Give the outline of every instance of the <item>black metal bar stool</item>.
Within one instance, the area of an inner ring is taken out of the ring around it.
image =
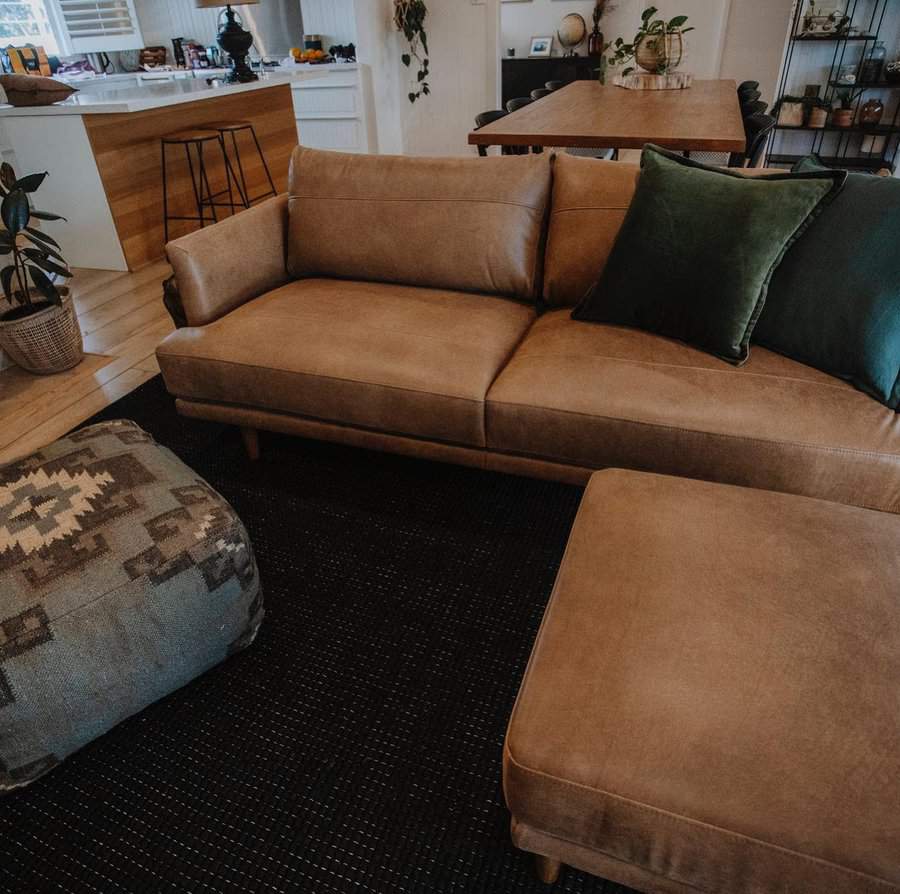
[[[208,222],[218,222],[217,207],[229,207],[232,214],[236,213],[237,205],[234,198],[233,187],[237,183],[222,135],[215,129],[204,128],[186,130],[164,135],[161,140],[164,220],[165,241],[169,242],[169,222],[177,220],[199,221],[202,229]],[[192,185],[197,215],[169,215],[167,147],[180,146],[184,148]],[[203,148],[210,143],[215,143],[222,156],[227,187],[214,193],[211,188]],[[229,200],[217,203],[216,199],[227,195]],[[207,220],[205,209],[209,209],[211,220]]]
[[[231,150],[238,173],[236,179],[244,206],[249,208],[252,203],[278,194],[263,152],[252,123],[245,120],[239,120],[230,122],[219,122],[208,125],[223,137],[223,146],[226,145],[225,138],[230,135]],[[249,193],[237,138],[238,134],[244,131],[248,131],[253,142],[268,181],[269,189],[261,194],[251,197]]]

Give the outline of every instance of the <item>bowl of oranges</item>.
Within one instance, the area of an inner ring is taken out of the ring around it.
[[[330,61],[330,58],[324,50],[318,49],[302,49],[295,47],[290,51],[295,62],[300,63],[321,64]]]

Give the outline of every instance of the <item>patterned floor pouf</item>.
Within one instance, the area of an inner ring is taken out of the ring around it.
[[[135,424],[119,420],[85,428],[20,461],[0,467],[0,794],[30,783],[67,756],[119,722],[180,687],[253,641],[263,616],[259,577],[246,529],[226,501],[176,457]]]

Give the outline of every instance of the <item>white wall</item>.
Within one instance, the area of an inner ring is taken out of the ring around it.
[[[305,34],[323,34],[325,48],[337,44],[345,45],[351,43],[358,43],[358,33],[355,17],[354,0],[300,0]],[[374,4],[374,0],[369,0],[369,4]]]
[[[392,0],[356,0],[356,17],[360,60],[371,66],[380,152],[425,155],[467,155],[475,152],[465,141],[473,126],[475,114],[495,106],[498,80],[497,51],[499,0],[489,0],[479,5],[467,0],[430,0],[426,28],[429,40],[432,94],[411,105],[407,96],[416,75],[402,65],[400,58],[405,49],[405,39],[392,27]]]
[[[190,0],[134,0],[135,6],[144,40],[145,46],[166,46],[171,54],[171,40],[178,37],[193,38],[205,45],[214,43],[217,31],[218,9],[196,9]]]
[[[177,37],[192,38],[205,45],[214,45],[222,9],[196,9],[192,0],[134,0],[145,46],[165,46],[169,51],[171,61],[171,40]],[[299,32],[296,15],[286,16],[283,7],[275,7],[271,0],[262,0],[259,5],[238,7],[236,11],[242,18],[247,29],[254,33],[255,43],[252,53],[277,58],[286,54],[290,46],[299,44],[302,36]],[[296,7],[300,7],[300,0],[290,0]],[[342,0],[334,0],[334,5],[338,5]],[[296,34],[288,33],[297,30]]]
[[[775,92],[793,0],[660,0],[654,3],[666,18],[681,14],[689,15],[689,21],[697,30],[687,35],[688,55],[683,67],[701,78],[733,78],[739,82],[750,79],[759,80],[765,100],[771,103]],[[556,33],[558,25],[564,15],[574,12],[583,15],[590,30],[594,0],[529,0],[525,2],[502,3],[502,24],[501,51],[514,46],[517,57],[527,56],[531,37]],[[650,5],[650,0],[622,0],[601,19],[600,27],[608,41],[621,36],[629,43],[633,37],[643,9]],[[562,54],[562,49],[555,44],[554,55]],[[578,51],[584,55],[587,46],[582,46]]]
[[[686,37],[688,53],[683,67],[701,78],[717,77],[728,11],[732,0],[654,0],[662,17],[669,18],[682,14],[689,15],[689,24],[697,28]],[[565,15],[574,12],[582,14],[590,31],[592,23],[593,0],[529,0],[529,2],[503,3],[501,14],[501,47],[504,54],[509,47],[515,47],[517,57],[527,56],[532,36],[555,35],[559,24]],[[621,0],[602,18],[600,26],[607,41],[620,37],[630,43],[640,22],[640,14],[650,3],[646,0]],[[554,55],[561,55],[563,51],[554,40]],[[577,50],[583,56],[586,52],[586,43]],[[749,0],[733,0],[735,6]]]
[[[721,69],[721,77],[732,78],[739,83],[746,80],[758,80],[763,99],[771,106],[775,102],[779,75],[792,13],[793,0],[755,0],[751,3],[732,0],[725,41]]]

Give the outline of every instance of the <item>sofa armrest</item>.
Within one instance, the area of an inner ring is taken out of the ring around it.
[[[166,253],[174,271],[187,323],[192,326],[201,326],[218,319],[246,302],[286,283],[291,279],[286,269],[288,204],[287,195],[279,195],[216,224],[167,243]]]

